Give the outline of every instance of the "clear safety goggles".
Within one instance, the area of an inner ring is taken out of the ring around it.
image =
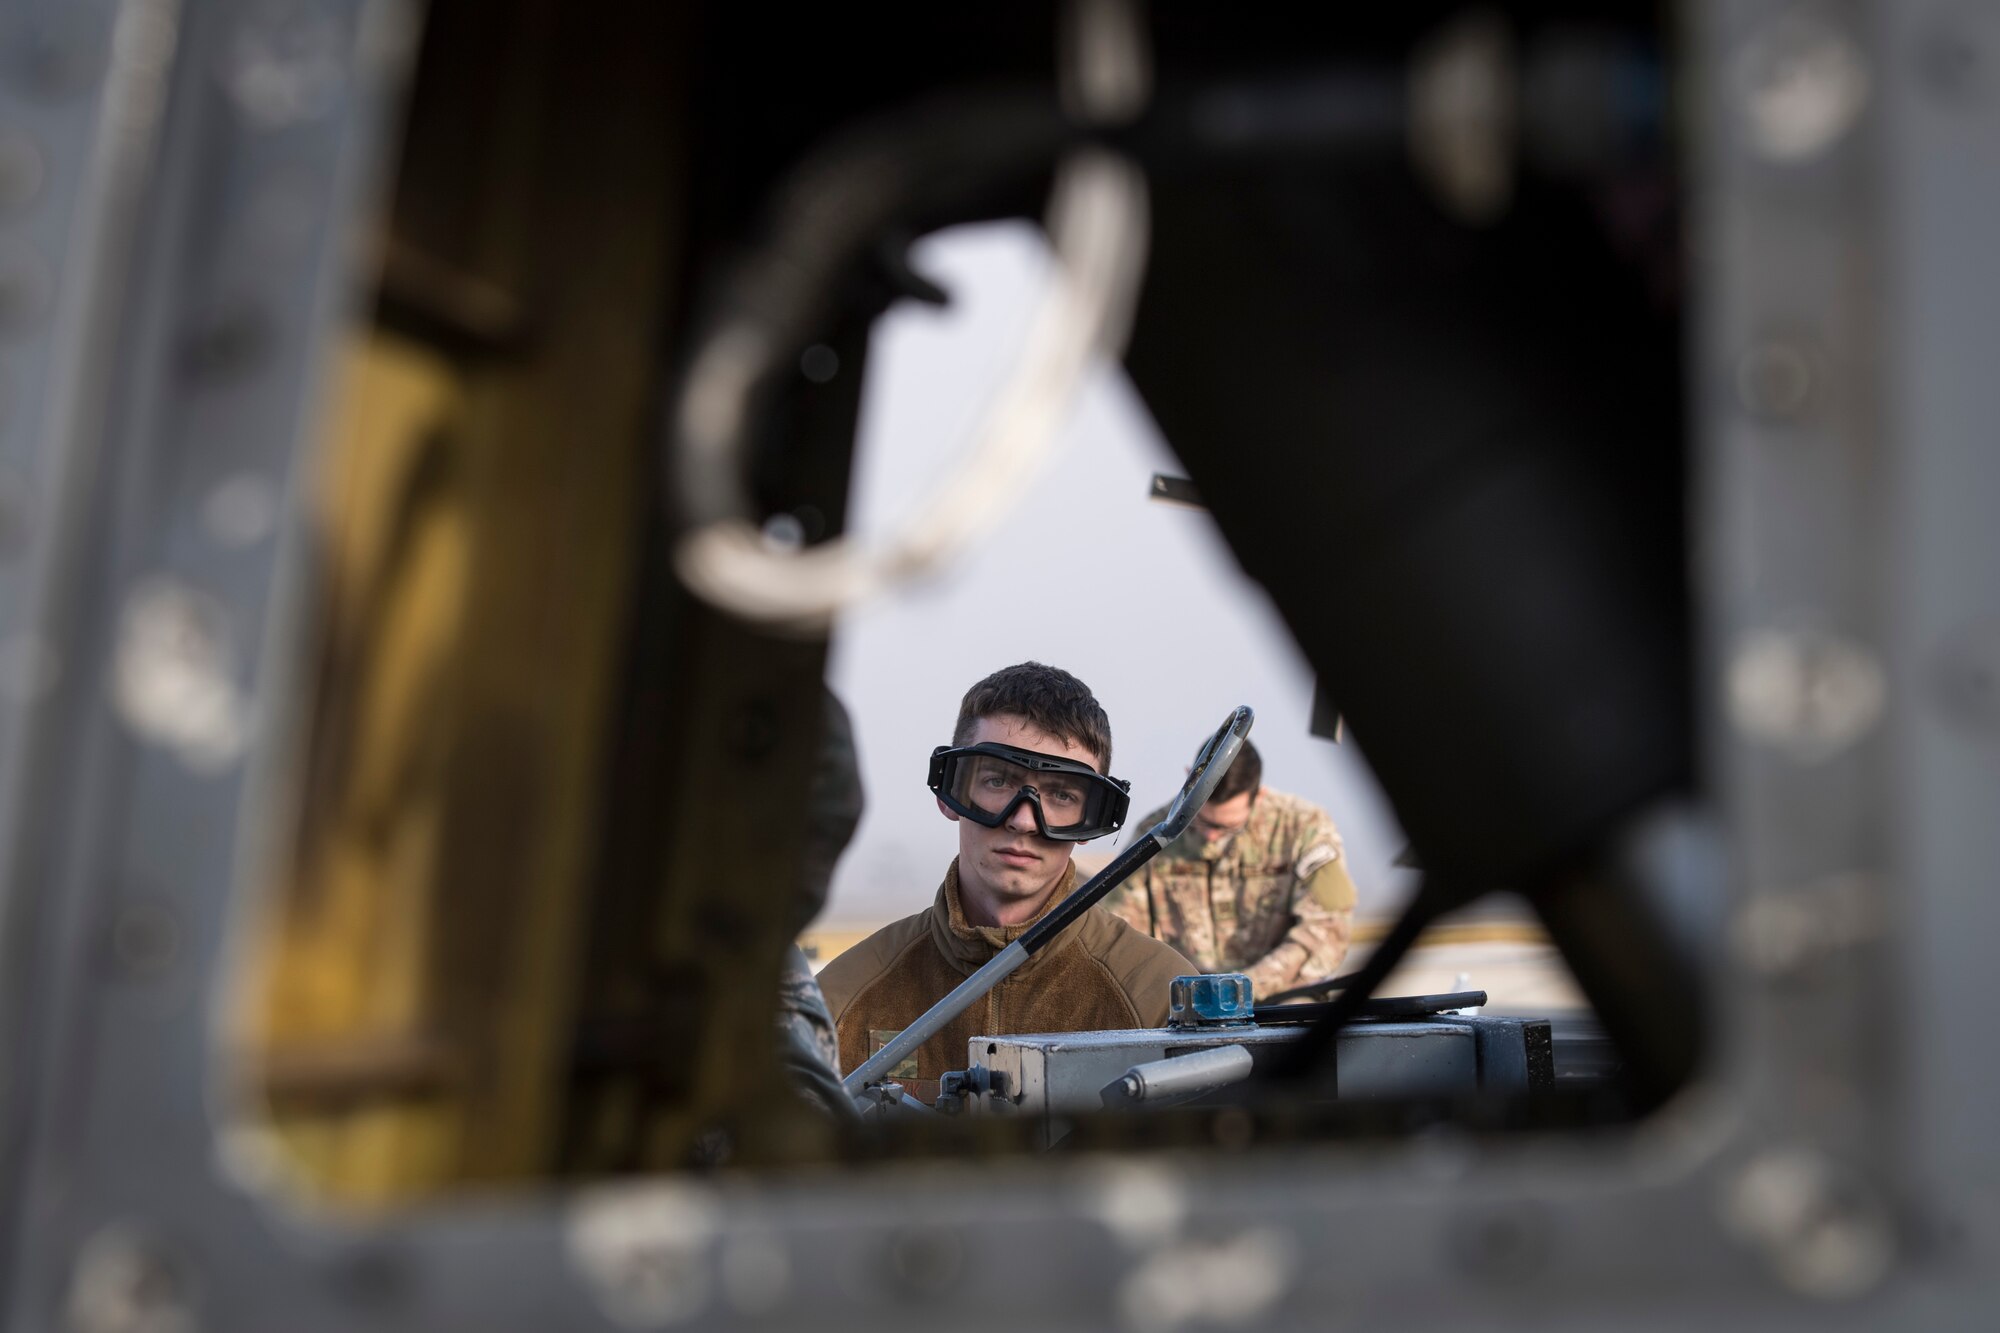
[[[1054,840],[1083,841],[1117,831],[1129,810],[1129,783],[1102,775],[1087,764],[993,742],[959,747],[940,746],[933,752],[928,786],[954,812],[987,827],[1001,827],[1024,801],[1031,807],[1041,836]]]

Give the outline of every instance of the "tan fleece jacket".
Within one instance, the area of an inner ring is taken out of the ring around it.
[[[932,1102],[942,1073],[967,1068],[968,1041],[974,1036],[1154,1027],[1166,1022],[1172,978],[1195,970],[1178,952],[1095,907],[926,1043],[893,1074],[913,1096]],[[848,1073],[1034,923],[1010,927],[977,927],[967,924],[961,907],[954,859],[930,908],[886,926],[827,964],[818,977],[836,1026],[843,1074]],[[1044,914],[1075,889],[1075,869],[1071,865],[1044,906]]]

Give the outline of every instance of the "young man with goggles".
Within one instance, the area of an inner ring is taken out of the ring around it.
[[[1071,856],[1078,843],[1118,830],[1128,810],[1127,784],[1107,776],[1112,742],[1107,717],[1087,686],[1066,672],[1031,661],[1001,670],[974,685],[962,701],[952,744],[933,752],[928,781],[940,811],[958,827],[958,849],[930,908],[885,927],[826,965],[819,978],[835,1021],[843,1073],[850,1072],[1068,895],[1078,884]],[[973,1036],[1159,1026],[1166,1019],[1171,980],[1193,970],[1176,951],[1095,907],[921,1048],[892,1075],[920,1100],[934,1100],[942,1073],[966,1067],[968,1042]]]
[[[1129,804],[1126,783],[1101,775],[1088,764],[986,740],[975,744],[938,748],[933,754],[929,786],[946,810],[989,828],[1002,828],[1023,804],[1030,806],[1037,830],[1043,838],[1062,841],[1083,841],[1114,832],[1121,826]]]

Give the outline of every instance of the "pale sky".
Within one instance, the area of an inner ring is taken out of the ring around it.
[[[997,667],[1032,658],[1068,669],[1089,684],[1109,713],[1114,737],[1113,774],[1132,781],[1132,821],[1171,796],[1197,746],[1238,702],[1252,705],[1268,784],[1325,805],[1343,833],[1364,916],[1387,915],[1413,887],[1414,873],[1391,865],[1406,841],[1352,738],[1339,745],[1309,735],[1312,674],[1260,587],[1243,575],[1206,514],[1146,498],[1155,471],[1185,475],[1120,366],[1094,371],[1039,481],[993,534],[932,581],[891,594],[846,616],[835,633],[828,677],[853,714],[867,800],[865,818],[837,872],[824,924],[865,926],[927,906],[956,847],[955,826],[941,816],[924,784],[931,749],[949,741],[959,699],[970,684]],[[919,244],[916,265],[954,294],[944,311],[905,304],[877,323],[863,399],[849,525],[862,534],[887,531],[960,455],[974,420],[1013,358],[1050,259],[1040,230],[1024,224],[998,224],[947,232]],[[1103,860],[1124,844],[1088,843],[1079,855]]]

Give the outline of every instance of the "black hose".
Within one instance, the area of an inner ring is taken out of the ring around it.
[[[765,216],[762,239],[730,271],[690,344],[689,373],[703,365],[703,352],[726,340],[750,359],[742,382],[749,419],[773,381],[795,365],[799,351],[825,331],[838,291],[886,234],[919,231],[955,219],[1003,187],[1031,182],[1085,133],[1063,117],[1046,89],[1021,89],[951,97],[876,118],[834,138],[791,172],[780,185]],[[684,374],[669,434],[673,512],[689,527],[751,515],[746,448],[757,432],[751,419],[744,420],[722,440],[696,442],[682,432],[689,396],[710,391]]]
[[[1355,1019],[1373,1019],[1421,1018],[1484,1006],[1490,997],[1483,991],[1473,990],[1424,995],[1383,997],[1363,1001]],[[1332,1004],[1289,1004],[1275,1006],[1257,1005],[1253,1011],[1259,1025],[1301,1025],[1317,1020],[1333,1010]]]

